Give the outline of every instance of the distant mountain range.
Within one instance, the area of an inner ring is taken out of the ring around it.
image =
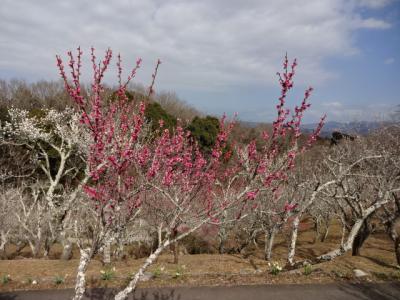
[[[323,137],[330,137],[333,131],[338,131],[344,133],[355,135],[365,135],[374,130],[380,127],[385,126],[391,124],[388,122],[371,122],[365,121],[353,122],[349,122],[343,123],[345,122],[328,121],[324,125],[320,135]],[[312,123],[310,124],[305,124],[300,127],[304,132],[312,132],[316,127],[318,123]]]
[[[380,127],[385,126],[391,124],[388,122],[370,122],[366,121],[352,122],[345,122],[328,121],[324,125],[322,130],[320,136],[325,137],[331,137],[332,132],[336,131],[353,135],[365,135],[374,130]],[[305,133],[310,133],[317,127],[318,123],[308,123],[310,124],[305,124],[301,126],[301,130]],[[242,122],[243,125],[250,127],[255,127],[261,124],[265,124],[266,123],[250,122]]]

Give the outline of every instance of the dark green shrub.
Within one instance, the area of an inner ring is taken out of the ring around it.
[[[197,117],[194,118],[187,128],[198,143],[201,150],[206,154],[210,154],[213,147],[220,128],[219,121],[217,118],[210,116],[206,116],[205,118]]]
[[[150,122],[151,120],[152,127],[152,131],[158,130],[159,128],[159,121],[162,120],[164,124],[164,128],[171,130],[175,127],[177,123],[177,119],[173,116],[169,114],[163,109],[159,103],[154,102],[148,104],[145,112],[145,116]]]
[[[5,106],[0,106],[0,123],[9,122],[10,122],[10,117],[8,113],[8,108]]]

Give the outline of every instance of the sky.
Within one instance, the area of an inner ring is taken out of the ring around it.
[[[305,122],[315,122],[326,112],[328,120],[341,122],[366,120],[379,121],[389,117],[394,108],[400,104],[399,90],[400,84],[400,0],[201,0],[115,0],[111,1],[95,0],[1,0],[0,11],[0,79],[23,79],[29,82],[59,79],[55,61],[55,54],[65,55],[67,51],[81,46],[85,56],[83,78],[89,81],[91,73],[88,59],[91,47],[95,47],[99,58],[109,46],[115,54],[122,53],[125,75],[140,56],[144,63],[135,81],[148,85],[157,58],[162,60],[155,87],[157,91],[174,91],[181,99],[207,114],[237,113],[242,120],[258,122],[270,122],[276,115],[275,107],[280,92],[276,72],[281,70],[283,57],[287,52],[290,59],[297,58],[299,64],[297,70],[294,89],[287,102],[291,106],[301,102],[305,88],[312,86],[314,91],[310,101],[312,105],[305,117]],[[114,67],[106,79],[111,85],[117,82]]]

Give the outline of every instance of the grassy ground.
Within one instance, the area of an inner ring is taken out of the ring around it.
[[[383,232],[377,232],[367,240],[358,257],[352,257],[350,253],[331,261],[312,266],[310,274],[303,268],[297,270],[282,272],[277,275],[272,274],[267,262],[262,259],[263,255],[261,249],[256,249],[248,254],[246,258],[240,255],[219,255],[215,254],[181,255],[179,264],[172,264],[173,258],[169,253],[162,255],[148,271],[153,275],[152,279],[140,283],[141,287],[175,286],[188,285],[218,285],[259,284],[308,283],[340,281],[346,280],[355,281],[361,280],[354,277],[353,270],[360,269],[368,273],[362,280],[371,281],[400,280],[400,270],[396,265],[392,243]],[[58,257],[61,249],[57,246],[52,249],[50,259],[40,259],[22,258],[28,254],[29,248],[22,253],[22,257],[0,261],[0,291],[6,291],[24,289],[45,289],[73,287],[78,258],[67,261],[61,261],[53,258]],[[111,287],[123,285],[145,260],[143,259],[130,259],[114,262],[111,266],[105,267],[96,259],[90,265],[87,275],[89,287]],[[314,243],[314,234],[312,230],[306,229],[300,232],[296,258],[300,260],[313,258],[337,247],[340,239],[340,229],[337,225],[333,225],[327,241]],[[285,236],[280,234],[276,240],[272,260],[283,266],[285,262],[287,247]],[[10,246],[9,251],[14,251]]]

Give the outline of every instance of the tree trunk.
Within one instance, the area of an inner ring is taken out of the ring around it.
[[[114,299],[117,300],[126,300],[129,294],[134,291],[141,276],[143,276],[144,272],[149,266],[153,264],[162,252],[166,248],[171,244],[171,240],[166,240],[162,245],[157,248],[155,252],[150,255],[142,266],[137,272],[132,279],[125,288],[116,295]],[[174,232],[174,235],[177,236],[173,241],[172,239],[172,244],[176,242],[181,239],[193,232],[202,226],[208,219],[198,224],[190,230],[178,236],[177,235],[178,231]]]
[[[71,299],[76,300],[81,300],[85,292],[86,286],[86,281],[85,277],[87,269],[92,257],[92,253],[90,248],[85,248],[87,249],[81,249],[80,252],[80,259],[77,274],[75,288],[75,294],[73,298]]]
[[[73,246],[70,240],[68,239],[64,239],[62,242],[63,249],[62,252],[60,259],[62,260],[66,260],[66,261],[71,259],[73,254],[72,252]]]
[[[219,254],[224,254],[225,252],[225,240],[219,236],[219,243],[218,250]]]
[[[30,239],[29,242],[32,252],[33,259],[34,258],[38,258],[41,249],[42,243],[44,237],[43,232],[41,227],[39,226],[37,230],[38,230],[37,235],[32,238],[34,238],[33,243]]]
[[[6,249],[6,245],[8,241],[7,237],[9,232],[9,231],[7,232],[1,231],[0,236],[1,236],[0,243],[0,260],[7,259]]]
[[[251,240],[250,240],[246,238],[243,242],[240,243],[237,249],[237,252],[241,254],[245,259],[246,256],[246,251],[245,251],[247,246],[250,244]]]
[[[220,230],[218,234],[219,241],[219,245],[218,248],[219,254],[224,254],[225,252],[226,233],[224,229],[222,228],[220,228]],[[221,226],[223,226],[222,224]]]
[[[170,249],[172,250],[174,259],[173,262],[174,264],[178,264],[179,262],[179,245],[177,240],[176,242],[170,245]],[[174,239],[176,238],[178,233],[176,229],[174,229],[171,236],[173,240]]]
[[[73,246],[71,240],[67,237],[66,230],[63,228],[60,232],[60,240],[63,250],[62,248],[62,253],[60,259],[66,261],[71,259],[73,254],[72,252],[73,248]]]
[[[44,252],[43,256],[44,258],[48,258],[51,248],[51,247],[54,243],[55,242],[54,239],[50,238],[48,238],[45,240],[44,247]]]
[[[342,225],[342,229],[341,240],[340,247],[343,248],[344,246],[345,237],[346,233],[346,227],[344,223]]]
[[[325,254],[317,258],[320,261],[324,261],[331,260],[337,257],[342,255],[349,250],[352,249],[353,244],[354,240],[355,239],[363,224],[364,220],[365,219],[358,219],[353,226],[349,234],[345,243],[338,249],[336,249]]]
[[[363,212],[363,217],[356,220],[350,231],[346,241],[340,248],[327,253],[316,258],[321,261],[331,260],[338,256],[342,255],[346,252],[352,248],[354,241],[360,230],[364,222],[378,209],[383,205],[387,203],[389,198],[385,196],[382,200],[375,203]]]
[[[0,244],[0,259],[3,260],[7,259],[6,249],[5,245],[6,247],[6,241],[4,241],[2,240]]]
[[[295,264],[294,259],[296,247],[297,238],[298,234],[298,229],[300,221],[300,217],[298,216],[296,216],[293,222],[292,227],[292,231],[290,244],[289,246],[288,257],[287,261],[290,266],[292,266]]]
[[[18,242],[16,246],[17,246],[16,250],[15,251],[18,256],[20,253],[27,245],[28,244],[27,241],[21,241],[19,242]]]
[[[111,243],[112,242],[108,241],[104,244],[103,251],[103,264],[107,265],[111,264]]]
[[[396,228],[400,226],[400,216],[397,216],[396,218],[391,221],[390,220],[388,231],[389,235],[392,240],[394,244],[395,254],[397,262],[397,266],[398,264],[400,267],[400,237]]]
[[[142,276],[143,276],[144,272],[149,266],[155,262],[155,261],[165,248],[169,245],[169,241],[166,241],[162,246],[158,247],[155,252],[148,257],[145,262],[135,275],[131,281],[129,283],[126,288],[121,291],[116,295],[114,299],[117,300],[123,300],[127,299],[128,295],[136,289],[137,284]]]
[[[318,218],[315,218],[314,221],[314,226],[315,234],[314,243],[317,243],[320,239],[320,226]]]
[[[274,228],[273,228],[270,230],[265,231],[265,242],[264,253],[264,257],[266,261],[270,261],[270,260],[272,256],[272,250],[274,242],[274,238],[276,233],[276,229]]]
[[[180,263],[179,262],[179,246],[178,242],[176,242],[172,245],[173,251],[174,259],[173,263],[176,264]]]
[[[362,246],[366,240],[369,236],[371,232],[369,221],[369,219],[366,219],[362,224],[362,225],[355,238],[354,239],[352,246],[352,256],[359,256],[360,254],[360,250]]]
[[[330,224],[326,225],[325,231],[323,235],[322,236],[320,241],[323,242],[325,242],[328,236],[329,232],[329,225]]]
[[[40,253],[41,243],[41,241],[37,240],[36,240],[33,242],[29,241],[30,249],[31,247],[32,257],[34,258],[38,258]]]
[[[394,242],[395,253],[397,262],[397,265],[400,266],[400,238],[397,238]]]
[[[158,242],[157,247],[161,247],[162,243],[162,236],[163,238],[162,231],[162,224],[160,224],[158,228]]]
[[[47,242],[46,244],[45,242],[43,252],[43,257],[44,259],[48,259],[48,258],[50,251],[50,246]]]
[[[122,241],[119,241],[114,252],[114,257],[119,260],[122,260],[124,256],[124,243],[123,245]]]

